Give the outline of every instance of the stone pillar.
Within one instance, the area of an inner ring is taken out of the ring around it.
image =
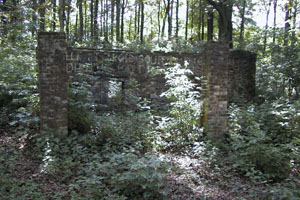
[[[228,60],[229,52],[228,45],[222,43],[216,42],[209,42],[204,46],[203,55],[204,64],[203,69],[204,80],[206,80],[205,89],[206,100],[205,109],[205,122],[204,120],[205,127],[205,131],[209,139],[213,141],[217,141],[222,140],[227,129],[227,123],[228,115],[227,117],[228,95],[229,78],[228,69]]]
[[[256,54],[248,51],[235,50],[230,52],[229,61],[229,75],[230,79],[229,96],[229,102],[234,103],[242,103],[252,101],[255,96],[255,84],[256,62]]]
[[[66,52],[67,48],[66,39],[65,33],[47,32],[42,32],[38,34],[38,40],[37,55],[39,67],[39,82],[40,104],[40,125],[41,131],[48,130],[48,129],[62,134],[67,133],[68,127],[67,102],[67,82],[66,59]]]

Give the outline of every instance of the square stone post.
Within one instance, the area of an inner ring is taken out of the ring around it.
[[[37,55],[39,67],[39,82],[40,104],[40,125],[41,131],[50,130],[63,134],[63,135],[67,133],[68,127],[67,99],[67,83],[66,60],[66,55],[67,49],[66,38],[65,33],[61,32],[42,32],[38,34],[38,40]]]
[[[209,42],[204,46],[203,55],[204,64],[203,69],[203,75],[206,82],[205,87],[204,85],[205,91],[206,100],[204,113],[205,111],[204,121],[205,131],[209,139],[213,141],[220,141],[222,140],[227,129],[227,122],[228,118],[227,114],[228,98],[229,76],[228,69],[228,64],[229,50],[228,45],[218,42]]]

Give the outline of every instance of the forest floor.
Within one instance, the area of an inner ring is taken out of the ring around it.
[[[174,200],[201,200],[205,199],[212,200],[223,200],[246,199],[262,199],[255,195],[256,191],[264,190],[265,186],[264,185],[256,186],[247,178],[237,174],[225,172],[221,170],[211,169],[209,161],[204,158],[193,158],[184,155],[164,154],[160,153],[160,158],[165,161],[171,162],[177,169],[169,172],[165,177],[169,194],[167,199]],[[34,183],[43,195],[47,197],[47,199],[53,199],[52,196],[57,193],[67,192],[69,183],[60,181],[60,177],[50,177],[42,173],[40,169],[41,159],[34,158],[29,152],[24,151],[24,140],[9,133],[0,134],[0,154],[5,154],[6,160],[2,159],[0,163],[5,170],[9,173],[9,177],[14,178],[16,184],[22,187],[25,182],[29,180]],[[0,191],[1,191],[2,184],[0,179]],[[2,197],[0,192],[0,199],[7,199]],[[28,199],[34,199],[36,198],[28,197]]]

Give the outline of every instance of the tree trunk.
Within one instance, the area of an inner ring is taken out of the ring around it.
[[[189,0],[186,0],[186,16],[185,31],[185,40],[189,39],[188,38],[188,26],[189,18],[188,20],[189,16]]]
[[[144,33],[144,4],[143,0],[141,0],[141,26],[140,30],[141,28],[140,33],[140,40],[142,44],[144,41],[143,35]]]
[[[161,31],[161,27],[160,22],[161,24],[160,20],[160,16],[161,6],[160,0],[157,0],[158,6],[157,20],[158,22],[158,39],[160,39]]]
[[[276,40],[276,30],[277,16],[277,0],[274,0],[274,5],[273,9],[274,13],[273,24],[273,44],[275,44]]]
[[[176,39],[178,39],[179,29],[179,0],[177,0],[176,3],[176,26],[175,35]]]
[[[79,41],[82,42],[83,38],[83,28],[84,30],[83,26],[84,28],[83,19],[83,8],[82,6],[83,0],[78,0],[79,6],[78,4],[79,10]]]
[[[166,20],[168,15],[167,8],[165,0],[164,1],[164,5],[166,8],[166,9],[163,20],[163,24],[161,34],[161,38],[163,38],[164,37],[165,29]]]
[[[111,41],[114,41],[114,29],[115,25],[114,27],[115,19],[115,10],[114,12],[115,4],[115,0],[111,0],[111,32],[110,30],[111,34],[110,35]]]
[[[99,0],[96,0],[95,5],[94,20],[94,39],[97,40],[98,40],[98,14],[99,4]]]
[[[91,39],[94,38],[94,25],[93,27],[94,19],[94,0],[91,0],[90,3],[90,37]]]
[[[240,16],[241,18],[240,31],[239,40],[239,44],[242,50],[243,48],[244,50],[244,33],[245,17],[246,1],[247,0],[243,0],[242,5],[242,7],[240,11],[241,12]]]
[[[72,1],[71,3],[72,0],[67,0],[68,4],[67,5],[67,11],[66,26],[66,30],[67,38],[69,38],[70,34],[70,27],[71,21],[70,17],[71,13],[71,5]]]
[[[266,20],[265,31],[264,37],[263,50],[263,54],[267,53],[266,52],[267,39],[268,33],[268,22],[270,10],[271,2],[271,0],[269,0],[269,2],[267,6]]]
[[[291,11],[290,0],[288,0],[285,5],[285,26],[284,33],[285,31],[284,36],[284,46],[288,46],[289,35],[290,27]]]
[[[124,40],[124,19],[125,9],[127,2],[124,1],[126,0],[123,0],[122,4],[121,15],[121,36],[120,40],[123,44]]]
[[[121,10],[120,3],[121,0],[116,0],[116,39],[119,43],[120,41],[120,16],[121,12],[120,14]]]
[[[213,39],[213,30],[214,24],[213,26],[214,18],[214,14],[212,10],[209,10],[207,16],[207,39],[208,41],[212,41]]]
[[[64,32],[65,24],[65,17],[66,19],[65,14],[65,0],[59,0],[59,14],[60,28],[60,32]]]
[[[207,0],[207,2],[213,6],[218,12],[219,16],[219,32],[220,36],[219,40],[223,41],[229,44],[230,49],[231,48],[233,47],[232,40],[232,30],[233,32],[232,23],[232,19],[233,5],[233,1],[224,1],[216,3],[215,1],[211,0]]]

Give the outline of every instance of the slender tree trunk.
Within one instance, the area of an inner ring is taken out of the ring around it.
[[[70,16],[71,18],[70,14],[71,16],[71,5],[72,1],[71,3],[72,0],[67,0],[67,13],[66,26],[66,30],[67,38],[69,38],[70,34],[70,27],[71,21]]]
[[[276,30],[277,16],[277,0],[274,0],[274,5],[273,9],[274,13],[273,24],[273,44],[275,44],[276,40]]]
[[[138,5],[137,0],[135,2],[135,11],[134,26],[134,39],[137,39],[138,31]]]
[[[189,0],[186,0],[186,16],[185,31],[185,40],[189,39],[188,38],[188,29],[189,15]]]
[[[176,3],[176,26],[175,35],[176,39],[178,39],[179,33],[179,0],[177,0]]]
[[[298,2],[299,1],[295,0],[293,2],[293,11],[292,16],[293,14],[293,20],[292,35],[291,43],[292,47],[294,47],[297,40],[296,34],[297,28],[297,20],[298,6]]]
[[[190,5],[191,3],[191,9],[190,14],[191,18],[191,22],[190,25],[191,23],[190,34],[191,35],[190,38],[191,40],[193,36],[194,26],[194,0],[191,0]]]
[[[241,13],[241,21],[240,28],[239,43],[242,50],[244,47],[244,33],[245,17],[246,1],[247,0],[243,0],[242,5],[242,7],[240,11]]]
[[[168,40],[171,40],[172,28],[172,23],[171,8],[171,0],[167,0],[167,8],[168,24]]]
[[[142,44],[144,41],[144,37],[143,39],[144,35],[144,4],[143,0],[141,0],[141,26],[140,30],[141,28],[140,35],[140,40]]]
[[[87,10],[88,12],[87,0],[85,0],[84,3],[84,38],[87,39],[88,39],[88,27],[87,29],[88,25],[88,17]]]
[[[78,0],[79,14],[79,41],[82,42],[83,38],[83,32],[84,28],[82,27],[84,27],[83,16],[83,7],[82,3],[83,5],[83,0]]]
[[[121,0],[116,0],[116,39],[119,43],[120,41],[120,16],[121,8],[120,4]]]
[[[164,4],[166,10],[164,14],[163,22],[161,34],[161,38],[163,38],[164,37],[165,29],[166,20],[168,15],[167,6],[165,0],[164,1],[163,0]]]
[[[161,5],[161,1],[159,0],[157,0],[158,6],[157,20],[158,22],[158,39],[160,39],[161,31],[160,17]]]
[[[105,32],[104,30],[105,41],[108,42],[109,42],[109,38],[108,31],[109,33],[108,29],[109,29],[108,25],[109,13],[108,4],[108,0],[106,0],[105,3],[105,17],[104,22],[105,26],[104,24]]]
[[[125,0],[122,1],[121,17],[121,36],[120,40],[123,44],[124,40],[124,19],[125,9],[127,2],[125,2]]]
[[[53,11],[52,20],[52,31],[54,32],[56,29],[56,9],[57,5],[56,4],[56,0],[53,0],[53,4],[52,13]]]
[[[205,31],[205,15],[204,8],[202,8],[202,15],[201,13],[202,17],[201,16],[202,24],[201,22],[202,25],[201,30],[202,28],[201,33],[201,40],[204,41]]]
[[[65,0],[59,0],[59,14],[60,28],[60,32],[64,32],[65,26],[65,18],[66,20],[65,13]]]
[[[198,37],[198,41],[202,40],[201,39],[201,25],[202,19],[201,21],[202,13],[202,2],[203,1],[199,0],[199,4],[198,17],[198,35],[197,33]]]
[[[213,23],[214,19],[214,14],[212,10],[210,10],[209,12],[208,10],[207,19],[207,40],[209,41],[213,40],[213,25],[214,27]]]
[[[285,30],[284,37],[284,46],[287,46],[288,45],[289,37],[290,26],[291,12],[290,0],[288,0],[285,5],[285,28],[284,32]]]
[[[115,0],[111,0],[111,32],[110,30],[111,34],[110,35],[111,41],[114,41],[114,36],[115,20],[115,13],[114,9],[116,4]]]
[[[94,25],[93,27],[94,19],[94,0],[91,0],[90,3],[90,37],[91,39],[94,38]]]
[[[94,39],[97,40],[98,40],[98,14],[99,4],[99,0],[96,0],[95,5],[94,20]]]
[[[263,50],[263,54],[265,54],[266,50],[267,41],[268,31],[268,24],[270,9],[271,4],[271,0],[269,0],[269,2],[267,8],[266,19],[265,32],[264,37]]]
[[[78,13],[76,13],[75,24],[75,30],[74,37],[75,35],[75,40],[78,41]]]

